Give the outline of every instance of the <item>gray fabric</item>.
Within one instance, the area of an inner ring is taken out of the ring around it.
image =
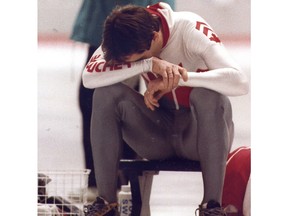
[[[143,96],[123,84],[116,84],[114,85],[95,89],[93,97],[93,108],[91,122],[91,139],[93,154],[96,177],[99,195],[111,202],[117,201],[116,194],[118,164],[122,149],[123,142],[126,142],[136,153],[145,158],[150,159],[164,159],[176,156],[189,159],[198,160],[201,162],[204,184],[204,203],[213,198],[221,204],[222,190],[226,164],[227,155],[230,150],[233,138],[233,127],[231,106],[228,98],[213,91],[202,88],[194,88],[190,96],[191,109],[181,108],[178,110],[173,109],[173,103],[169,101],[160,100],[160,107],[154,111],[149,110],[144,103]]]

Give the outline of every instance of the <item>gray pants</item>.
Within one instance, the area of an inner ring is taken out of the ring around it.
[[[96,178],[99,196],[101,196],[109,202],[116,202],[118,164],[122,153],[123,142],[125,142],[139,155],[147,159],[166,159],[174,156],[195,160],[199,160],[201,164],[204,187],[204,192],[203,203],[213,199],[221,203],[222,194],[227,156],[231,148],[233,138],[234,130],[232,119],[231,105],[228,98],[214,91],[202,88],[194,88],[190,95],[190,108],[182,108],[175,110],[172,103],[164,99],[160,99],[160,107],[153,111],[149,110],[146,106],[142,95],[131,89],[127,86],[121,83],[113,85],[95,89],[93,97],[93,108],[91,122],[91,140],[94,162]]]

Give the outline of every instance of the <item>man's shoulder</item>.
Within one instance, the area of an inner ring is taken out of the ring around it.
[[[205,20],[199,15],[193,12],[189,11],[176,11],[178,12],[173,12],[173,15],[175,22],[182,23],[186,23],[191,25],[195,25],[196,27],[196,23],[200,21],[200,22],[204,22]]]

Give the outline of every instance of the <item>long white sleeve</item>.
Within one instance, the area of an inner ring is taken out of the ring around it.
[[[139,61],[131,63],[118,64],[109,66],[105,64],[106,62],[100,46],[95,52],[86,66],[82,73],[83,85],[87,88],[91,89],[111,85],[117,83],[134,76],[142,73],[147,72],[152,70],[152,59],[146,59]]]
[[[201,87],[207,88],[228,96],[238,96],[243,95],[248,93],[249,89],[248,78],[227,52],[224,46],[219,44],[214,45],[209,47],[201,56],[205,63],[208,68],[208,72],[188,72],[188,82],[180,81],[180,86]]]
[[[236,69],[232,68],[222,68],[220,69],[211,70],[208,72],[199,73],[193,72],[188,72],[188,81],[186,82],[185,83],[182,79],[179,84],[180,86],[201,87],[207,88],[228,96],[238,96],[242,95],[247,94],[247,93],[249,89],[246,77]]]

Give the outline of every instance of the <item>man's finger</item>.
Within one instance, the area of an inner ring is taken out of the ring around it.
[[[164,85],[167,89],[168,88],[169,82],[168,74],[165,70],[165,72],[163,72],[161,76],[162,76]]]
[[[184,81],[188,81],[188,73],[186,69],[182,67],[179,67],[179,73],[180,73],[183,80]]]
[[[144,94],[144,100],[147,107],[148,108],[152,110],[155,110],[155,107],[159,107],[159,104],[157,100],[155,99],[154,94],[154,90],[146,90],[146,92]]]
[[[146,95],[149,102],[151,104],[154,106],[159,107],[158,101],[155,99],[154,95],[154,91],[152,90],[147,92],[150,92]]]
[[[150,103],[147,97],[148,96],[144,96],[144,101],[146,105],[147,108],[152,110],[153,111],[154,110],[154,106]]]
[[[167,89],[172,89],[173,88],[173,84],[174,76],[173,71],[171,67],[169,67],[166,69],[168,76],[168,84]]]
[[[176,88],[178,85],[181,75],[179,71],[179,67],[178,66],[174,66],[173,69],[173,73],[174,75],[173,80],[173,84],[172,89]]]

